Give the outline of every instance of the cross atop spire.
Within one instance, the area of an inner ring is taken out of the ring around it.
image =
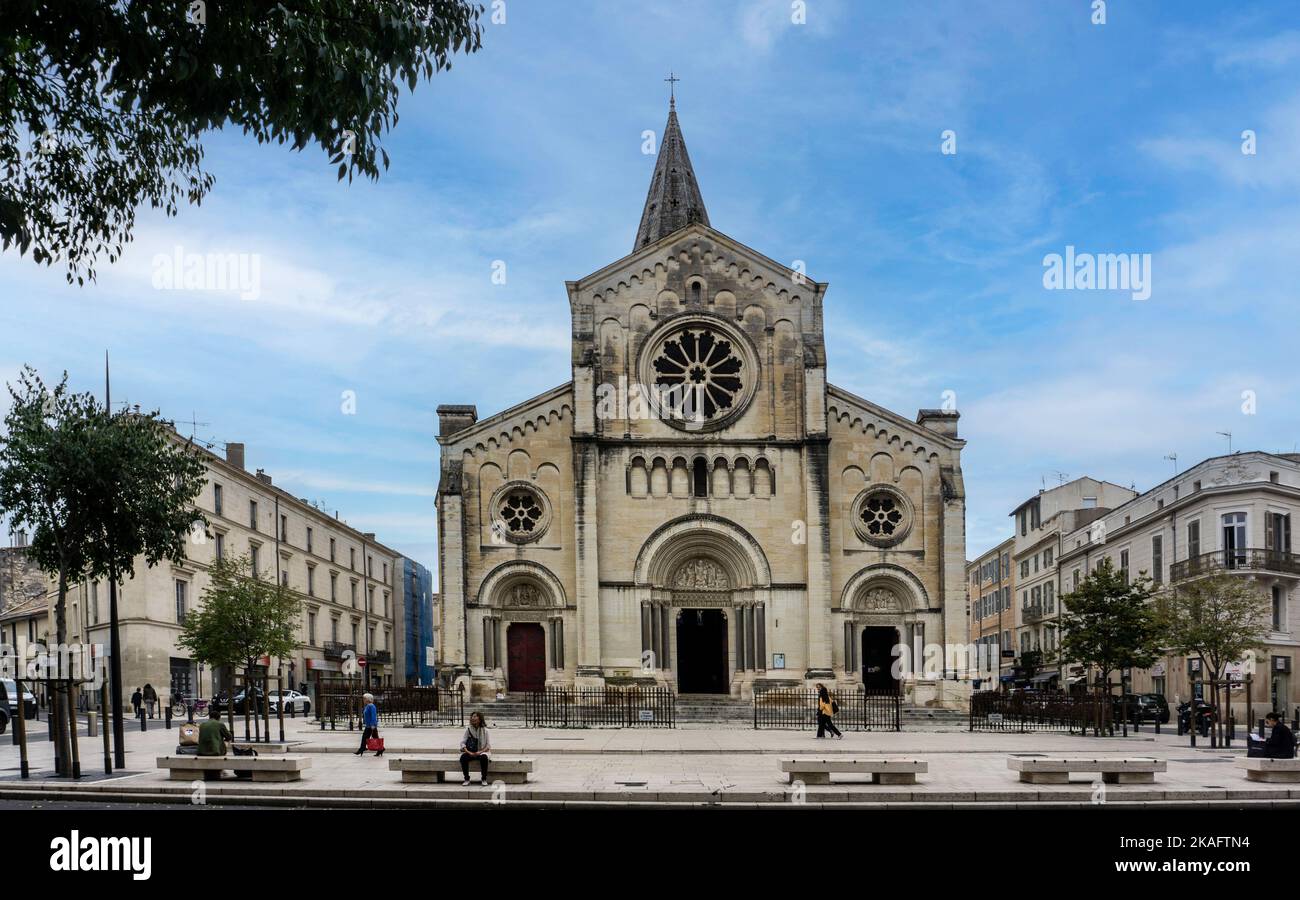
[[[708,217],[684,141],[675,109],[675,97],[670,96],[670,110],[658,149],[656,163],[633,250],[637,250],[693,223],[710,224]],[[679,79],[671,74],[667,81],[671,88]]]
[[[676,77],[674,73],[670,70],[670,76],[663,80],[670,84],[670,110],[675,108],[675,84],[682,79]]]

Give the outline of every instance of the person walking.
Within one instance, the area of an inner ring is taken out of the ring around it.
[[[817,683],[818,725],[816,738],[824,738],[827,730],[837,738],[842,739],[843,735],[834,724],[833,716],[838,710],[838,705],[833,696],[823,684]]]
[[[377,708],[375,704],[373,694],[367,692],[363,696],[365,703],[363,710],[363,727],[360,746],[355,755],[362,756],[367,748],[368,739],[372,738],[379,739],[379,724]],[[383,755],[383,749],[382,744],[375,754],[378,757]]]
[[[148,712],[148,718],[156,718],[155,713],[156,705],[158,701],[158,695],[156,691],[150,683],[146,683],[143,690],[143,700]]]
[[[460,760],[463,776],[462,784],[467,786],[471,783],[469,771],[470,762],[476,760],[480,770],[480,784],[486,786],[488,782],[490,748],[490,739],[484,716],[481,712],[476,711],[471,714],[468,726],[462,739]]]
[[[138,718],[143,701],[143,694],[138,686],[131,695],[131,702],[133,709],[133,716]]]

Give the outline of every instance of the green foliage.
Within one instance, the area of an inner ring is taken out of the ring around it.
[[[251,567],[248,557],[233,558],[227,557],[215,562],[209,569],[210,584],[203,590],[201,607],[187,615],[176,645],[190,650],[193,657],[214,667],[240,665],[263,656],[290,656],[298,646],[297,634],[301,603],[289,589],[274,582],[250,577]]]
[[[1126,668],[1149,668],[1161,655],[1163,635],[1162,621],[1151,603],[1151,580],[1143,575],[1127,584],[1122,571],[1115,569],[1109,559],[1103,559],[1073,592],[1063,596],[1062,635],[1060,650],[1062,658],[1099,668],[1105,680],[1114,671]]]
[[[1020,674],[1023,679],[1030,679],[1043,667],[1044,661],[1044,654],[1039,650],[1029,650],[1021,653],[1019,659],[1019,666]]]
[[[130,239],[137,206],[146,202],[175,216],[182,199],[199,204],[214,182],[202,169],[202,133],[230,124],[263,142],[288,143],[297,151],[313,143],[328,153],[340,179],[359,173],[374,180],[389,163],[379,138],[398,121],[396,106],[402,84],[414,91],[417,82],[451,66],[451,54],[476,52],[481,46],[480,7],[463,0],[287,0],[276,3],[224,0],[193,4],[185,0],[5,0],[0,31],[0,246],[14,245],[40,263],[65,262],[68,282],[95,278],[94,262],[104,253],[114,262]]]
[[[164,560],[182,563],[190,530],[207,522],[192,503],[203,486],[205,467],[197,452],[174,441],[170,427],[156,413],[123,412],[111,415],[91,395],[69,392],[66,377],[51,391],[32,368],[24,367],[16,385],[8,386],[13,401],[0,436],[0,509],[8,513],[13,527],[32,531],[30,557],[46,572],[61,579],[56,621],[57,642],[63,642],[63,613],[67,585],[86,579],[133,576],[136,557],[142,556],[150,567]]]
[[[1177,585],[1161,598],[1159,608],[1171,654],[1200,657],[1212,681],[1219,680],[1227,664],[1243,660],[1253,652],[1263,652],[1271,625],[1271,600],[1258,586],[1242,576],[1219,574]]]

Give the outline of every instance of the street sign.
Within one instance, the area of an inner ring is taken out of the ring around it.
[[[357,666],[364,669],[367,665],[367,661],[365,657],[357,657]]]
[[[641,709],[639,712],[639,720],[647,722],[650,721],[654,721],[654,711],[650,709]]]

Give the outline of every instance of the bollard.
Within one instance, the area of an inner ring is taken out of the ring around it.
[[[139,711],[140,728],[141,732],[147,732],[147,725],[146,710],[142,707]]]
[[[169,731],[172,727],[172,711],[170,706],[167,706],[164,712],[165,724],[165,728]]]
[[[96,712],[91,711],[87,713],[87,723],[88,737],[98,737],[98,716]]]

